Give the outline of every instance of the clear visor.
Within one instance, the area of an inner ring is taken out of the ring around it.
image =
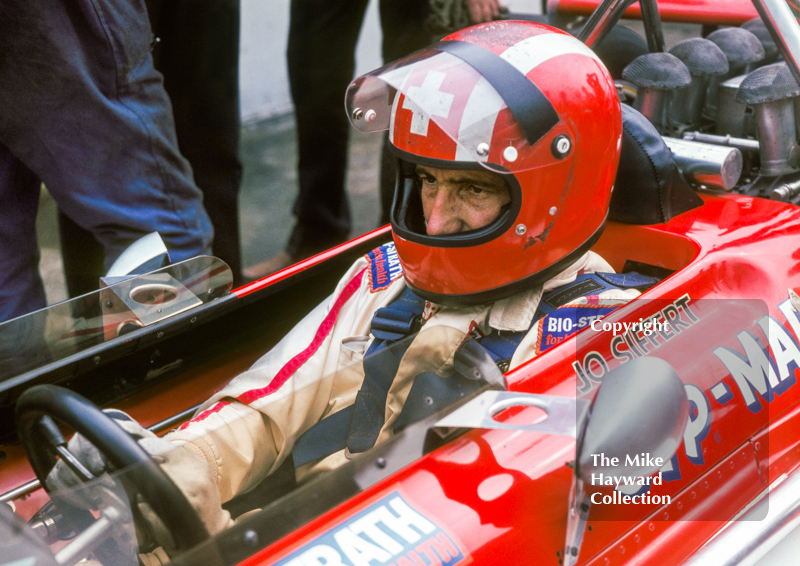
[[[567,157],[576,140],[571,128],[561,120],[532,145],[501,94],[475,69],[458,57],[446,52],[423,50],[355,79],[349,86],[346,95],[346,111],[353,126],[364,132],[390,130],[392,141],[408,136],[412,146],[418,139],[425,155],[449,152],[449,159],[459,162],[474,162],[500,173],[524,171],[552,163],[555,158],[550,146],[555,145]]]

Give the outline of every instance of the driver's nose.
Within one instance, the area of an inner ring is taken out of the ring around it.
[[[445,235],[457,233],[462,230],[460,218],[458,211],[458,204],[451,191],[441,189],[437,191],[436,196],[428,203],[428,216],[426,220],[426,228],[427,234],[432,236]]]

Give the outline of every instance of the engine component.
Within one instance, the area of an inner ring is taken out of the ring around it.
[[[786,174],[800,169],[800,153],[797,140],[796,111],[800,100],[800,87],[784,61],[762,67],[749,74],[743,81],[736,95],[736,102],[751,105],[755,108],[758,138],[760,142],[761,176],[772,177]]]
[[[729,70],[728,60],[724,52],[712,41],[702,38],[692,38],[679,42],[668,52],[675,56],[685,64],[691,75],[691,85],[686,89],[679,90],[673,95],[671,109],[671,121],[674,129],[679,132],[689,127],[695,127],[699,125],[705,101],[706,93],[711,78],[726,74]]]
[[[744,153],[747,152],[759,152],[759,142],[755,140],[735,137],[730,135],[723,136],[703,133],[699,132],[686,132],[683,136],[683,140],[693,141],[716,145],[733,147],[737,148]]]
[[[723,115],[718,110],[719,87],[721,83],[730,78],[747,72],[753,68],[755,64],[763,60],[765,56],[764,48],[758,38],[751,32],[744,28],[720,28],[709,34],[706,38],[715,43],[726,55],[729,65],[728,73],[715,77],[710,81],[706,99],[706,104],[703,114],[714,121]]]
[[[759,16],[744,23],[740,27],[749,31],[757,37],[763,46],[765,53],[764,59],[762,61],[763,64],[769,64],[775,62],[778,58],[779,52],[775,42],[763,21]]]
[[[655,125],[659,132],[665,133],[668,127],[666,112],[669,107],[670,96],[674,91],[690,86],[692,78],[689,70],[683,62],[675,56],[669,53],[649,53],[635,58],[623,71],[623,78],[637,86],[637,95],[633,106]]]
[[[732,190],[738,182],[741,176],[743,168],[743,159],[741,151],[734,147],[727,147],[680,139],[665,137],[665,142],[673,154],[673,158],[682,174],[695,184],[722,189],[728,191]]]
[[[746,104],[736,101],[736,94],[742,82],[747,75],[743,74],[727,79],[718,86],[716,129],[716,133],[723,136],[728,135],[740,138],[756,135],[755,121],[752,107],[748,108]],[[708,104],[703,112],[707,114]]]
[[[800,194],[800,180],[796,181],[788,182],[777,187],[770,192],[770,199],[785,202],[793,202]]]

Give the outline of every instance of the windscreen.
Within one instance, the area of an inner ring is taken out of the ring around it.
[[[232,287],[232,275],[229,267],[219,259],[206,256],[187,260],[144,275],[139,275],[122,280],[115,280],[98,290],[0,324],[0,382],[114,340],[127,334],[198,307],[228,294]]]

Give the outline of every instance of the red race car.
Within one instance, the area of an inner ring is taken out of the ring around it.
[[[402,427],[395,436],[322,475],[298,484],[292,467],[283,466],[252,490],[226,503],[237,524],[212,537],[170,475],[98,406],[122,409],[158,434],[189,420],[201,403],[253,363],[327,295],[351,262],[390,240],[388,226],[237,290],[226,264],[213,258],[198,258],[109,284],[99,291],[0,325],[0,417],[3,423],[0,468],[0,562],[17,565],[136,564],[143,523],[155,524],[170,541],[170,563],[187,565],[412,566],[471,564],[726,564],[754,564],[800,521],[800,320],[800,168],[800,11],[793,1],[699,2],[642,0],[635,11],[628,0],[550,0],[547,11],[554,21],[588,16],[574,32],[591,47],[625,58],[615,85],[625,105],[623,129],[643,120],[654,133],[644,145],[641,137],[625,135],[610,219],[594,248],[623,278],[634,271],[652,280],[638,297],[602,318],[586,307],[548,330],[537,357],[505,373],[482,348],[452,353],[462,375],[469,375],[475,384],[443,407],[431,400],[428,413]],[[70,452],[65,439],[75,430],[92,442],[116,471],[95,478]],[[667,65],[661,19],[702,24],[708,40],[672,47]],[[46,492],[41,486],[58,461],[85,480],[69,490]],[[642,52],[630,51],[631,35],[614,27],[622,15],[643,18]],[[653,164],[667,154],[681,174],[665,180]]]

